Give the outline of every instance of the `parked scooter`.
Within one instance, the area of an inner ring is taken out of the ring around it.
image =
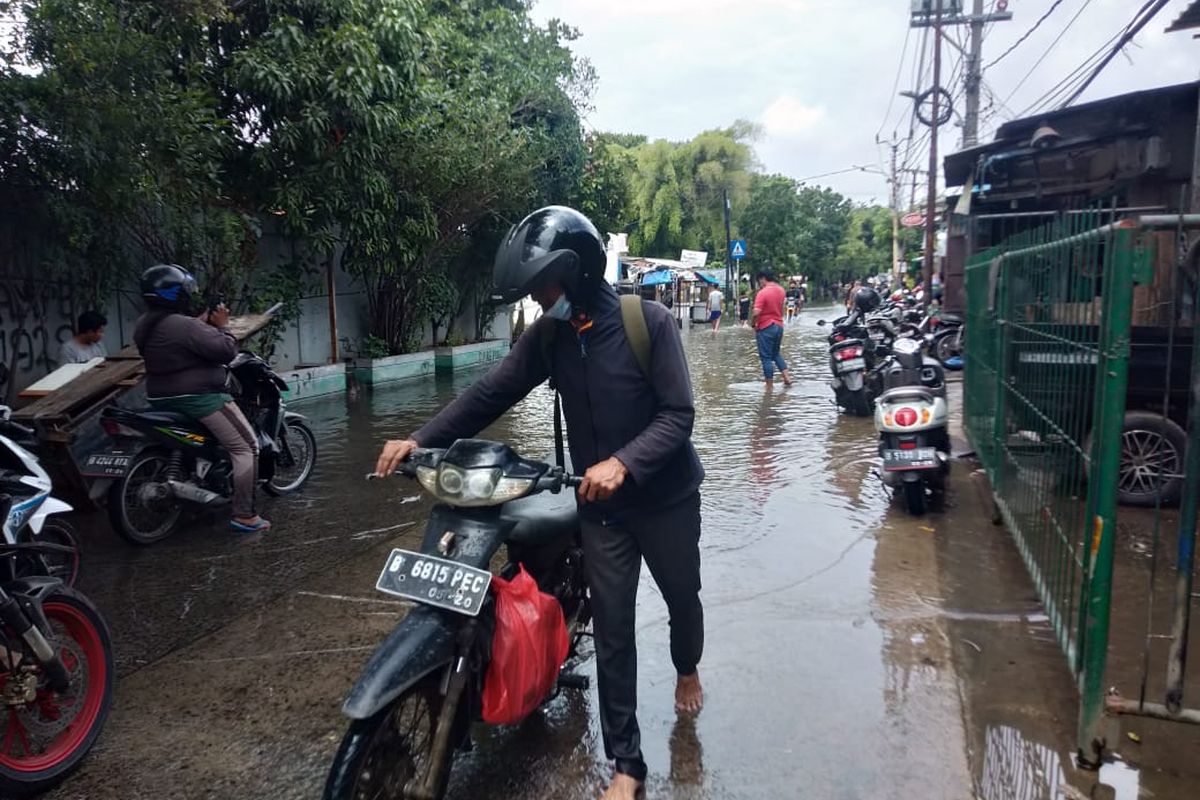
[[[870,331],[863,324],[863,316],[856,312],[832,322],[833,329],[829,336],[829,360],[832,376],[830,384],[833,389],[837,405],[855,416],[869,416],[878,390],[878,380],[875,374],[877,346],[873,343]],[[828,324],[825,320],[819,320],[817,324],[821,326]]]
[[[100,425],[116,444],[113,450],[92,454],[85,463],[84,474],[114,480],[108,492],[108,513],[114,529],[131,543],[146,545],[162,540],[175,530],[186,504],[215,508],[230,503],[233,492],[232,463],[216,438],[197,421],[183,414],[145,410],[129,410],[113,406],[103,410]],[[304,485],[314,469],[317,453],[316,438],[301,415],[288,411],[282,394],[288,385],[259,357],[243,350],[230,365],[231,393],[259,437],[259,478],[265,491],[275,496],[293,493]]]
[[[0,406],[0,495],[11,499],[11,506],[5,516],[3,526],[4,544],[24,553],[16,556],[17,576],[45,575],[59,579],[68,586],[73,586],[78,576],[79,554],[74,528],[59,516],[73,510],[70,505],[52,496],[53,482],[34,454],[17,442],[35,447],[37,440],[35,431],[10,419],[11,411],[8,406]]]
[[[928,348],[931,355],[946,369],[959,370],[963,369],[963,358],[965,347],[965,329],[962,317],[950,314],[941,314],[939,322]]]
[[[469,748],[471,723],[479,719],[484,678],[489,667],[496,604],[489,592],[493,556],[507,544],[507,562],[499,574],[510,579],[522,563],[543,591],[559,600],[569,636],[568,661],[591,619],[575,501],[568,491],[556,503],[549,495],[582,482],[559,467],[522,458],[506,444],[461,439],[448,449],[416,450],[398,472],[415,479],[441,503],[433,508],[419,553],[395,548],[388,556],[375,588],[418,603],[375,651],[343,705],[343,713],[352,720],[331,767],[323,797],[328,800],[374,797],[437,799],[444,795],[454,751]],[[558,688],[587,689],[587,677],[560,673]]]
[[[900,339],[895,343],[893,356],[881,371],[884,389],[877,402],[875,412],[875,426],[880,435],[879,451],[882,461],[882,477],[885,484],[903,496],[907,510],[914,515],[923,515],[927,506],[927,491],[939,497],[943,492],[949,469],[948,407],[945,395],[944,374],[940,365],[923,357],[920,342],[910,339]]]

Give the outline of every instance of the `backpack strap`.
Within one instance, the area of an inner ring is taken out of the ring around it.
[[[622,320],[626,336],[643,376],[649,380],[651,373],[651,342],[641,298],[636,295],[621,295],[620,301]]]

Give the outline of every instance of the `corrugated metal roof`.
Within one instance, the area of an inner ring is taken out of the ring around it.
[[[1200,0],[1194,0],[1166,30],[1168,32],[1172,32],[1190,29],[1200,27]]]

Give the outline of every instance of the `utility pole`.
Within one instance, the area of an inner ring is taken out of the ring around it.
[[[962,14],[962,0],[923,0],[923,8],[914,10],[912,27],[934,27],[934,63],[933,88],[914,96],[918,114],[922,99],[928,97],[932,107],[930,120],[920,119],[931,127],[926,217],[925,248],[922,275],[924,290],[923,304],[928,308],[932,295],[932,278],[936,233],[935,229],[938,174],[938,134],[943,110],[940,106],[944,96],[948,101],[950,96],[941,86],[941,51],[943,26],[969,24],[971,28],[971,50],[966,55],[966,87],[967,105],[964,121],[963,143],[967,147],[975,146],[978,139],[979,96],[982,83],[982,42],[984,25],[989,22],[1011,20],[1013,15],[1007,11],[1008,0],[996,0],[994,13],[984,14],[983,0],[973,0],[973,13],[968,16]],[[947,108],[947,122],[951,116]]]
[[[974,0],[972,15],[970,22],[970,52],[967,57],[966,72],[964,79],[965,89],[965,107],[963,133],[963,149],[973,148],[978,142],[978,133],[980,98],[982,81],[982,44],[984,25],[984,13],[983,0]]]
[[[928,310],[932,297],[932,281],[936,232],[938,168],[937,164],[940,104],[941,54],[942,24],[941,24],[943,0],[934,0],[933,89],[931,96],[932,110],[930,121],[931,128],[924,256],[922,274],[923,291],[922,306]]]
[[[900,257],[899,230],[899,213],[901,188],[897,160],[899,145],[898,139],[894,135],[891,145],[890,194],[890,203],[892,222],[892,262],[889,272],[894,278]],[[880,143],[877,137],[877,144]]]
[[[731,220],[730,222],[731,208],[727,188],[723,190],[723,209],[726,240],[725,255],[726,272],[725,291],[726,304],[733,302],[736,308],[736,302],[733,297],[731,284],[732,278],[731,230]]]

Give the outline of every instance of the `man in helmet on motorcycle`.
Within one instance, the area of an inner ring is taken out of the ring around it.
[[[255,512],[254,496],[257,479],[258,443],[253,429],[227,390],[227,366],[238,353],[238,342],[228,328],[229,311],[223,304],[196,317],[191,314],[198,287],[193,276],[177,265],[157,265],[146,270],[141,279],[141,290],[148,309],[135,324],[134,339],[145,362],[148,401],[154,409],[185,414],[202,423],[220,442],[232,461],[234,486],[231,526],[237,532],[266,532],[271,524]]]
[[[602,732],[607,757],[615,762],[616,773],[604,800],[632,800],[641,789],[646,777],[636,713],[635,603],[641,563],[644,558],[669,608],[670,652],[677,672],[676,707],[679,713],[699,712],[703,697],[697,669],[703,645],[703,614],[699,596],[700,485],[704,473],[690,440],[695,406],[678,328],[665,306],[642,302],[650,360],[643,370],[632,338],[626,334],[619,297],[603,279],[606,260],[602,239],[593,224],[576,210],[553,206],[533,213],[511,230],[498,250],[493,276],[498,298],[510,303],[530,294],[546,313],[515,342],[509,355],[410,438],[386,442],[376,466],[376,474],[389,475],[418,447],[439,447],[476,434],[549,378],[561,394],[573,465],[587,469],[578,491],[587,577],[591,590]]]

